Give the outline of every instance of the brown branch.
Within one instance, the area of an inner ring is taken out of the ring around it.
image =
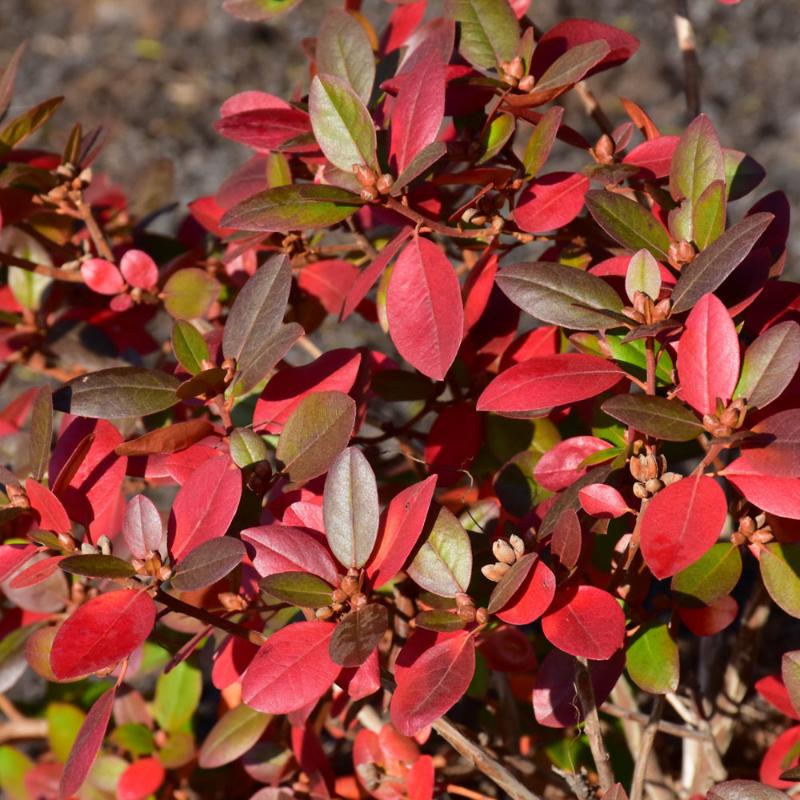
[[[520,782],[506,767],[490,756],[481,748],[459,731],[445,716],[432,724],[433,729],[455,749],[461,756],[484,774],[498,786],[505,791],[512,800],[542,800],[542,798],[531,791]]]
[[[582,710],[584,715],[586,731],[601,787],[606,793],[616,783],[611,765],[610,758],[603,739],[597,707],[587,661],[585,658],[577,658],[575,664],[575,683]]]
[[[48,725],[46,720],[38,719],[26,719],[12,721],[5,723],[0,723],[0,744],[8,741],[24,739],[31,739],[46,738],[48,734]]]
[[[264,637],[256,631],[224,618],[213,614],[207,611],[184,602],[162,590],[158,588],[154,599],[166,606],[169,610],[189,616],[222,630],[230,634],[247,640],[257,645],[264,643]]]
[[[640,750],[635,763],[631,789],[630,800],[643,800],[644,788],[648,765],[657,732],[664,703],[664,696],[658,696],[655,700],[650,716],[644,730]]]
[[[7,253],[0,252],[0,264],[7,266],[12,266],[59,281],[77,283],[84,283],[83,278],[79,270],[65,270],[59,267],[35,263],[27,259]]]
[[[674,22],[677,40],[682,54],[684,69],[684,89],[688,114],[694,119],[700,112],[700,73],[694,29],[689,16],[688,0],[674,0],[675,6]]]
[[[92,214],[91,207],[81,198],[75,200],[75,205],[83,221],[99,255],[103,258],[113,263],[115,262],[114,254],[102,230]]]
[[[497,232],[491,228],[484,228],[467,230],[443,225],[422,215],[388,195],[385,199],[387,207],[411,220],[417,224],[427,227],[432,231],[441,235],[456,238],[483,238],[495,236]]]
[[[705,733],[692,727],[671,722],[659,720],[657,726],[658,732],[678,738],[708,742],[711,738],[709,733]],[[606,702],[600,707],[602,712],[615,717],[633,722],[643,727],[648,724],[649,716],[643,713],[622,708],[616,704]]]
[[[575,91],[581,102],[587,115],[595,122],[601,132],[609,136],[613,133],[614,128],[610,120],[600,105],[594,94],[589,88],[585,81],[580,81],[575,86]]]

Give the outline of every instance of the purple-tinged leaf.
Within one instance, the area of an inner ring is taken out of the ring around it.
[[[136,495],[127,504],[123,524],[123,536],[130,552],[136,558],[142,560],[146,558],[149,552],[159,552],[163,536],[163,529],[160,516],[153,502],[144,495]]]
[[[388,627],[388,610],[379,603],[370,603],[366,605],[352,610],[339,620],[329,646],[329,653],[334,662],[344,667],[357,667],[363,664],[374,650],[382,638]]]
[[[178,562],[174,569],[174,574],[171,580],[172,586],[179,591],[192,591],[210,586],[230,573],[242,560],[245,554],[245,548],[241,541],[231,537],[224,536],[206,541],[193,549]]]

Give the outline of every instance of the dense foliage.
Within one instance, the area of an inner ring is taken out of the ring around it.
[[[800,613],[800,287],[783,279],[789,212],[781,192],[748,201],[764,174],[752,157],[722,144],[709,118],[699,115],[678,135],[663,135],[639,102],[622,98],[618,124],[612,125],[583,81],[632,58],[639,45],[628,33],[591,20],[569,19],[544,32],[533,27],[525,0],[450,0],[439,19],[420,0],[393,5],[387,28],[378,33],[355,4],[328,12],[308,50],[310,79],[289,101],[254,90],[232,96],[222,107],[216,130],[253,151],[215,196],[198,198],[173,238],[157,233],[160,211],[137,219],[125,197],[94,170],[103,137],[75,126],[60,155],[29,148],[26,141],[58,109],[59,97],[0,123],[0,344],[4,361],[0,530],[0,692],[0,712],[0,786],[8,798],[411,798],[454,797],[776,799],[800,779],[800,652],[790,645]],[[260,18],[288,4],[277,0],[226,0],[233,13]],[[562,98],[572,92],[601,132],[589,142],[578,103],[568,126]],[[782,716],[737,716],[754,690]],[[0,115],[8,109],[20,50],[0,80]],[[48,682],[44,698],[26,699],[32,671]],[[769,615],[781,617],[777,639],[765,640]]]

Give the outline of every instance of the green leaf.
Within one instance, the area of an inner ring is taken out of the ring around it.
[[[693,120],[683,133],[674,152],[670,167],[669,186],[672,197],[676,202],[683,201],[687,209],[688,221],[692,222],[698,200],[714,182],[722,181],[722,194],[724,198],[725,169],[723,152],[716,131],[706,115],[702,114]],[[697,241],[691,230],[682,232],[681,238]]]
[[[661,275],[658,263],[647,249],[642,249],[632,256],[627,269],[625,281],[626,293],[632,304],[635,300],[636,291],[646,294],[653,301],[657,301],[661,288]]]
[[[267,187],[272,189],[292,184],[292,177],[290,165],[288,160],[284,154],[279,152],[274,152],[267,156],[266,167]]]
[[[91,418],[112,419],[144,416],[165,410],[178,402],[176,391],[180,383],[177,378],[164,372],[136,367],[115,367],[80,376],[69,381],[53,394],[53,405],[56,410]]]
[[[788,692],[790,700],[796,711],[800,712],[800,651],[796,650],[795,651],[787,652],[782,656],[781,671],[782,680]]]
[[[470,63],[478,68],[489,69],[496,68],[501,61],[511,60],[516,53],[519,37],[519,25],[515,15],[507,0],[449,0],[448,13],[460,26],[459,52]]]
[[[338,187],[318,184],[293,184],[261,192],[236,205],[225,214],[222,220],[223,226],[241,230],[288,233],[289,231],[328,227],[338,223],[355,213],[364,204],[359,196]],[[353,171],[351,163],[347,171]]]
[[[535,92],[546,92],[575,84],[583,78],[589,70],[605,58],[610,52],[609,44],[604,40],[600,39],[573,46],[555,60],[547,69],[537,82],[535,86]]]
[[[298,4],[301,0],[224,0],[223,7],[231,15],[250,22],[262,22],[274,19],[284,14]]]
[[[626,668],[632,680],[643,690],[652,694],[663,694],[675,691],[678,685],[680,669],[678,647],[669,630],[668,625],[661,623],[646,625],[640,630],[627,647],[626,656]]]
[[[457,614],[445,609],[435,609],[420,612],[414,619],[414,627],[418,628],[440,632],[450,632],[460,630],[467,626],[465,621]]]
[[[333,461],[346,446],[352,433],[355,421],[356,405],[354,400],[342,392],[316,392],[303,398],[287,420],[277,446],[276,455],[285,464],[283,469],[293,484],[303,483],[326,472]]]
[[[158,755],[159,759],[166,769],[176,769],[186,765],[195,759],[196,750],[194,736],[186,731],[173,731],[167,741],[160,749]]]
[[[259,582],[260,588],[269,595],[279,600],[301,608],[310,608],[315,609],[327,606],[332,602],[332,587],[319,577],[305,572],[286,572],[267,576]]]
[[[750,156],[740,151],[724,148],[723,150],[726,176],[725,180],[727,188],[729,202],[746,196],[762,182],[766,174],[764,168]]]
[[[385,606],[378,603],[371,603],[352,610],[338,621],[329,645],[329,655],[334,662],[344,667],[357,667],[364,663],[381,640],[388,627],[388,612]]]
[[[257,387],[269,374],[274,367],[288,352],[304,333],[303,327],[295,322],[291,322],[286,324],[282,324],[266,338],[253,344],[253,349],[246,354],[238,365],[234,383],[240,393],[246,393]]]
[[[176,390],[177,399],[186,400],[196,397],[204,396],[211,397],[224,392],[226,388],[227,370],[217,367],[212,367],[201,371],[181,383]]]
[[[726,203],[725,186],[723,181],[716,181],[707,187],[694,204],[693,211],[693,239],[701,251],[705,249],[722,235],[725,229],[727,207]]]
[[[441,508],[429,535],[417,552],[407,571],[412,580],[422,588],[443,597],[453,597],[460,592],[467,592],[472,572],[472,552],[469,537],[455,516],[445,508]]]
[[[618,193],[602,190],[588,191],[585,197],[586,205],[595,221],[616,241],[622,246],[635,252],[645,248],[659,261],[668,262],[669,235],[659,221],[645,208],[635,201]]]
[[[602,409],[606,414],[647,435],[671,441],[689,441],[695,439],[705,431],[702,424],[691,410],[678,401],[656,396],[621,394],[610,398],[602,404]]]
[[[243,703],[227,712],[216,722],[203,743],[198,754],[198,765],[204,769],[214,769],[237,760],[257,743],[272,719],[271,715],[258,712]]]
[[[527,178],[531,179],[535,177],[546,162],[549,156],[564,114],[564,109],[560,106],[554,106],[545,112],[535,128],[527,144],[522,160]]]
[[[8,268],[7,279],[8,285],[14,297],[21,306],[30,311],[39,311],[47,291],[53,282],[52,278],[18,267],[13,266]]]
[[[746,257],[774,218],[773,214],[762,212],[746,217],[729,229],[684,267],[672,293],[672,305],[673,313],[680,313],[693,307],[702,296],[717,289],[723,282]]]
[[[192,550],[177,563],[171,585],[180,591],[193,591],[210,586],[230,573],[244,558],[245,548],[241,541],[229,536],[224,536],[204,542]]]
[[[674,576],[671,581],[671,588],[679,603],[691,607],[701,605],[709,606],[721,597],[730,594],[738,583],[742,570],[742,561],[739,548],[727,543],[717,543],[698,560]]]
[[[203,370],[202,361],[210,361],[210,351],[204,338],[194,325],[187,321],[178,319],[174,324],[172,334],[172,344],[173,352],[177,360],[184,369],[193,376]]]
[[[33,761],[20,751],[8,745],[1,745],[0,750],[0,786],[7,800],[31,800],[25,782],[25,774],[34,767]]]
[[[267,446],[262,437],[257,434],[252,430],[247,428],[236,428],[229,436],[231,458],[238,467],[243,468],[259,462],[267,460],[269,453]]]
[[[151,755],[156,749],[153,733],[147,726],[141,723],[126,723],[115,728],[110,735],[110,740],[119,748],[129,753],[135,758]]]
[[[377,539],[380,513],[376,479],[368,460],[358,448],[348,447],[336,459],[329,468],[324,488],[323,505],[326,538],[332,553],[345,568],[360,568],[367,562]]]
[[[515,516],[523,516],[550,494],[536,480],[533,475],[534,468],[540,457],[539,454],[527,450],[518,453],[508,460],[496,475],[494,481],[495,492],[503,508]]]
[[[515,132],[516,124],[516,118],[511,113],[500,113],[493,118],[488,128],[485,129],[481,137],[482,155],[476,163],[481,164],[490,160],[500,152]]]
[[[63,101],[64,97],[57,97],[47,100],[29,109],[6,123],[0,130],[0,152],[5,152],[16,146],[49,120]]]
[[[32,478],[40,482],[47,471],[50,456],[53,424],[53,408],[52,393],[49,387],[44,387],[38,391],[34,402],[31,415],[31,427],[29,451],[29,458]]]
[[[220,290],[220,283],[205,271],[197,268],[186,268],[173,273],[166,281],[161,295],[163,299],[165,309],[173,318],[181,320],[189,320],[204,317],[213,302],[218,298]]]
[[[365,165],[378,171],[376,134],[373,121],[362,101],[354,91],[342,80],[328,75],[318,75],[313,78],[309,95],[309,110],[312,127],[317,142],[330,163],[347,172],[352,172],[354,165]]]
[[[788,614],[796,618],[800,618],[800,544],[789,544],[771,543],[761,551],[760,560],[760,571],[766,589],[776,604]]]
[[[375,76],[375,60],[371,44],[365,29],[352,14],[340,9],[334,9],[327,14],[318,34],[316,46],[316,63],[318,72],[340,78],[352,88],[365,104],[369,102]]]
[[[226,321],[222,345],[223,355],[236,361],[238,371],[251,376],[245,388],[249,389],[259,382],[286,352],[282,352],[275,359],[274,336],[281,327],[291,289],[291,269],[288,258],[283,254],[271,258],[250,277],[239,292]]]
[[[619,326],[624,318],[620,314],[623,304],[616,291],[600,277],[578,269],[552,262],[528,262],[511,265],[500,270],[496,277],[497,284],[512,301],[530,315],[545,322],[577,330],[592,330]]]
[[[155,718],[161,728],[170,733],[177,732],[191,719],[199,703],[202,690],[202,675],[199,669],[193,666],[189,662],[183,661],[173,668],[170,672],[162,674],[157,680],[153,712]]]
[[[59,567],[68,573],[90,577],[105,578],[125,578],[135,576],[135,571],[131,564],[124,560],[115,556],[98,554],[85,554],[66,557],[59,562]]]
[[[51,751],[58,761],[65,763],[69,755],[75,740],[86,716],[82,710],[75,706],[67,703],[53,702],[48,705],[45,711],[45,716],[48,726],[48,740]]]
[[[800,326],[796,321],[789,320],[780,323],[764,332],[748,347],[743,358],[741,375],[733,397],[737,398],[746,397],[749,407],[762,408],[778,398],[788,386],[797,370],[800,359]]]

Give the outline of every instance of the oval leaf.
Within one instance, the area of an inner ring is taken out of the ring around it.
[[[92,554],[70,556],[61,560],[59,564],[60,568],[68,573],[91,577],[115,579],[135,576],[135,570],[127,561],[110,555]]]
[[[375,60],[369,38],[362,24],[351,14],[335,8],[326,15],[319,32],[316,45],[316,63],[318,72],[342,79],[354,90],[364,103],[369,102],[375,75]]]
[[[658,623],[645,626],[638,632],[627,647],[626,658],[626,668],[632,680],[643,690],[651,694],[663,694],[677,690],[679,679],[679,656],[678,647],[666,624]]]
[[[649,501],[645,510],[641,530],[641,549],[645,562],[655,577],[660,579],[671,576],[691,565],[713,546],[722,531],[727,514],[727,505],[723,491],[713,479],[702,475],[694,475],[678,481],[665,487]]]
[[[589,179],[580,173],[555,172],[540,177],[529,183],[520,195],[513,212],[514,219],[521,230],[533,233],[541,233],[561,228],[575,219],[583,208],[584,197],[590,186]]]
[[[695,439],[705,431],[704,427],[693,412],[677,401],[657,396],[622,394],[610,398],[602,404],[602,409],[605,413],[644,434],[669,441],[689,441]]]
[[[83,676],[112,666],[131,653],[143,643],[152,630],[155,620],[156,607],[149,595],[139,590],[126,589],[99,595],[78,608],[60,627],[54,639],[51,655],[51,666],[54,674],[60,681]]]
[[[245,548],[241,541],[231,537],[225,536],[207,541],[192,549],[174,568],[175,573],[171,580],[172,586],[179,591],[192,591],[210,586],[231,572],[242,560],[245,554]]]
[[[379,506],[376,479],[367,459],[359,449],[348,447],[338,456],[329,469],[325,484],[323,500],[323,510],[327,540],[334,555],[344,567],[358,568],[364,565],[372,552],[377,536],[379,521]]]
[[[146,558],[149,552],[159,552],[163,536],[163,528],[159,513],[152,501],[144,495],[136,495],[127,503],[123,524],[123,536],[130,551],[134,557],[142,560]]]
[[[269,724],[271,717],[253,709],[245,704],[241,704],[225,713],[210,731],[198,753],[198,765],[204,769],[213,769],[235,761],[250,749],[260,738]]]
[[[272,597],[299,607],[316,609],[330,605],[332,600],[332,587],[320,578],[315,575],[304,572],[284,572],[266,576],[258,583],[261,589]]]
[[[330,640],[329,653],[334,662],[344,667],[357,667],[364,663],[380,641],[388,626],[388,610],[380,603],[371,603],[359,608],[353,609],[338,622],[334,633]]]
[[[746,351],[742,363],[742,369],[738,384],[734,392],[734,398],[743,397],[747,400],[749,407],[762,408],[778,398],[788,386],[797,371],[800,360],[800,325],[792,320],[779,323],[761,334]]]

